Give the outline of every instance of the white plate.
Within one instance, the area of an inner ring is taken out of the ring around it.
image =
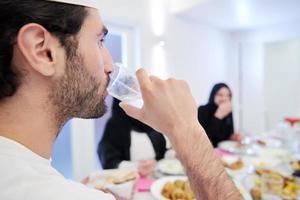
[[[234,141],[226,140],[228,141],[223,141],[218,144],[218,147],[224,150],[232,153],[241,154],[247,154],[248,152],[248,147],[246,146],[241,144],[241,143]],[[251,152],[248,153],[251,154]]]
[[[236,178],[244,174],[247,174],[248,171],[250,166],[248,162],[247,163],[247,159],[241,158],[237,156],[233,155],[228,155],[230,156],[223,156],[222,158],[223,162],[224,162],[230,165],[231,164],[234,162],[239,161],[237,160],[241,159],[243,163],[243,166],[241,168],[237,169],[231,169],[227,167],[225,167],[226,170],[228,174],[229,175],[233,178]]]
[[[228,141],[223,141],[218,144],[218,146],[219,148],[224,150],[235,154],[252,155],[256,154],[256,150],[250,145],[246,144],[242,144],[239,142],[227,140]]]
[[[223,141],[219,143],[218,146],[218,147],[222,149],[230,152],[234,152],[237,148],[238,144],[238,142],[234,141]]]
[[[272,169],[282,163],[282,161],[280,159],[272,157],[266,156],[258,156],[260,157],[255,157],[251,158],[251,162],[254,167],[257,168],[261,168]]]
[[[246,188],[246,189],[250,191],[255,185],[255,182],[258,180],[260,180],[260,177],[256,174],[250,174],[245,177],[243,182]]]
[[[271,157],[275,158],[288,162],[292,161],[293,159],[292,155],[285,149],[281,148],[263,148],[262,150],[261,148],[260,155],[263,157]]]
[[[184,175],[184,169],[182,165],[179,160],[175,159],[162,159],[164,160],[160,160],[157,165],[157,170],[158,168],[159,172],[170,175]]]
[[[89,175],[89,181],[86,185],[91,188],[95,188],[101,190],[103,189],[107,189],[121,197],[127,199],[131,199],[135,188],[135,183],[137,179],[129,181],[119,184],[113,184],[108,182],[107,179],[110,176],[122,176],[122,174],[131,172],[133,170],[123,170],[113,169],[111,170],[106,170],[93,172],[93,173]]]
[[[274,148],[278,148],[282,146],[282,142],[279,138],[264,136],[259,136],[255,138],[257,144],[259,145],[258,141],[262,141],[265,145],[265,147]],[[262,146],[264,146],[263,144]]]
[[[187,180],[187,177],[185,176],[171,176],[167,177],[164,177],[157,180],[152,184],[151,188],[151,192],[155,199],[158,200],[170,200],[161,195],[161,192],[164,186],[167,182],[173,182],[176,180]],[[239,190],[245,200],[252,200],[252,198],[250,194],[239,182],[235,181],[234,182],[236,186]]]
[[[155,199],[160,200],[170,200],[161,195],[161,192],[164,186],[167,182],[174,182],[176,180],[187,180],[187,177],[185,176],[167,176],[169,177],[164,177],[157,180],[152,184],[151,188],[151,192]]]
[[[234,180],[234,182],[236,186],[240,192],[244,199],[245,200],[252,200],[252,198],[250,194],[244,186],[242,186],[242,184],[237,181]]]

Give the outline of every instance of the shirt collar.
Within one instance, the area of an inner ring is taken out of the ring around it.
[[[27,160],[36,163],[47,164],[51,164],[51,159],[46,159],[40,156],[29,149],[23,145],[15,141],[5,137],[1,136],[0,137],[0,155],[5,155],[10,157],[14,157],[20,159]]]

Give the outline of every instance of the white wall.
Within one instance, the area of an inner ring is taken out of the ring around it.
[[[71,124],[71,142],[73,170],[73,178],[79,181],[83,180],[88,174],[96,169],[94,141],[95,139],[94,130],[95,132],[94,120],[78,119],[72,119]]]
[[[271,25],[273,26],[268,26],[261,28],[253,30],[240,32],[235,33],[235,34],[240,42],[258,42],[262,43],[271,42],[281,41],[300,37],[300,21],[291,21],[291,22],[279,24]]]
[[[171,0],[171,5],[170,3],[172,13],[176,13],[183,12],[186,10],[187,10],[200,3],[207,1],[208,0]]]
[[[240,60],[241,54],[240,50],[241,46],[237,39],[234,35],[231,35],[230,39],[228,41],[228,48],[226,54],[226,61],[227,61],[225,73],[225,79],[226,81],[230,86],[233,92],[233,99],[232,97],[233,105],[233,112],[235,131],[237,132],[241,132],[243,127],[242,125],[243,123],[240,116],[242,116],[242,108],[240,104],[241,103],[242,95],[242,82],[241,77],[242,79],[242,73],[240,65],[241,65]]]
[[[265,60],[264,49],[266,43],[274,42],[278,42],[290,39],[300,38],[300,22],[295,21],[283,24],[279,24],[254,30],[234,33],[232,33],[233,40],[242,48],[238,48],[238,56],[231,56],[231,62],[234,68],[240,69],[242,79],[239,84],[240,86],[241,98],[239,99],[240,105],[240,114],[239,116],[241,129],[244,129],[252,133],[261,133],[269,130],[270,129],[275,129],[274,124],[274,119],[270,119],[270,108],[266,108],[265,95],[266,97],[264,82],[265,75],[264,68]],[[246,99],[250,99],[253,98],[253,102],[246,103]],[[297,92],[290,98],[297,99]],[[295,57],[300,57],[298,53]],[[289,54],[286,51],[285,54]],[[298,104],[299,102],[299,96],[298,98]]]
[[[240,105],[242,110],[240,118],[243,122],[242,129],[247,132],[254,134],[259,134],[265,131],[265,119],[264,96],[264,48],[263,44],[259,43],[243,43],[241,47],[241,63],[240,61],[242,71],[241,74],[242,78],[241,79],[242,82],[241,89],[242,94],[240,100]]]
[[[264,76],[265,84],[265,104],[267,120],[267,124],[268,128],[274,128],[283,118],[288,116],[293,117],[297,116],[298,107],[300,102],[299,95],[300,97],[300,87],[299,89],[300,81],[300,39],[292,39],[294,40],[280,41],[281,42],[267,43],[265,46],[265,72]]]
[[[195,23],[187,20],[173,17],[172,22],[171,19],[168,29],[168,34],[166,38],[166,56],[169,75],[182,79],[187,80],[190,85],[197,103],[202,104],[207,102],[209,93],[214,83],[222,81],[226,81],[227,54],[229,46],[229,35],[223,32],[207,27]]]

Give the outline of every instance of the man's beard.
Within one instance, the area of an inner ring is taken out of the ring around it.
[[[103,94],[109,82],[109,78],[106,80],[101,80],[103,89],[99,95],[99,88],[101,84],[85,69],[82,57],[76,53],[74,55],[70,56],[67,60],[65,75],[55,82],[54,86],[51,91],[50,95],[50,99],[52,103],[56,109],[56,114],[55,116],[59,126],[63,126],[66,121],[74,117],[79,118],[91,119],[92,118],[98,118],[104,115],[107,109],[105,102],[105,98]]]

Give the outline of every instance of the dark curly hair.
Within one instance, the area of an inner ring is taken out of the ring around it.
[[[68,57],[69,50],[73,43],[71,42],[72,36],[75,36],[80,30],[84,20],[87,15],[87,11],[84,7],[75,5],[52,2],[44,0],[0,0],[0,101],[7,97],[14,95],[18,88],[22,74],[21,72],[17,70],[15,66],[12,66],[13,49],[19,30],[25,25],[29,23],[38,23],[58,38],[61,44],[65,49]]]

